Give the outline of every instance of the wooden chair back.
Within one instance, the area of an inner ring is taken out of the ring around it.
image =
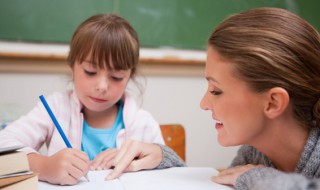
[[[185,135],[185,131],[183,126],[179,124],[162,124],[164,125],[160,125],[161,131],[166,145],[172,149],[185,161],[186,159],[186,148]]]

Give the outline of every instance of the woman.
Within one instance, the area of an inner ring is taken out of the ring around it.
[[[304,20],[291,12],[277,8],[256,8],[232,16],[223,21],[213,32],[209,38],[207,51],[206,76],[208,83],[208,89],[201,102],[201,109],[212,111],[212,118],[215,122],[215,127],[218,133],[218,140],[221,145],[228,146],[243,145],[239,150],[230,167],[212,180],[217,183],[232,185],[237,189],[315,189],[320,186],[320,181],[314,180],[320,177],[320,56],[320,42],[319,33],[309,24]],[[133,142],[128,142],[120,151],[131,149],[132,150],[117,157],[115,161],[115,171],[107,178],[111,179],[117,176],[124,170],[134,171],[142,169],[161,168],[181,165],[181,161],[168,162],[176,156],[167,151],[168,147]]]

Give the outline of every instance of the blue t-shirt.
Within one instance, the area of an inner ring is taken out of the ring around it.
[[[116,120],[114,124],[111,129],[98,129],[90,127],[84,120],[83,124],[83,130],[81,147],[82,151],[83,151],[89,156],[90,160],[93,160],[96,156],[97,155],[103,151],[109,148],[116,148],[116,138],[120,130],[124,128],[124,125],[122,113],[123,107],[123,103],[119,103],[119,109]]]

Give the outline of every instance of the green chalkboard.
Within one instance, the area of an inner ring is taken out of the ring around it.
[[[0,40],[15,41],[21,41],[47,43],[68,43],[76,27],[84,20],[90,16],[99,13],[108,13],[112,12],[117,13],[130,21],[138,33],[142,46],[147,47],[168,47],[194,49],[205,49],[206,40],[213,28],[226,17],[231,14],[254,7],[281,7],[292,11],[302,16],[318,29],[320,24],[320,16],[317,12],[320,7],[320,1],[316,0],[1,0],[0,9]]]

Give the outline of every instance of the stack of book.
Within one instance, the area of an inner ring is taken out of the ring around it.
[[[30,171],[27,155],[23,152],[17,151],[18,149],[23,148],[20,146],[12,146],[14,147],[1,148],[0,151],[0,189],[3,190],[22,190],[20,189],[37,190],[38,188],[38,180],[37,175]]]

